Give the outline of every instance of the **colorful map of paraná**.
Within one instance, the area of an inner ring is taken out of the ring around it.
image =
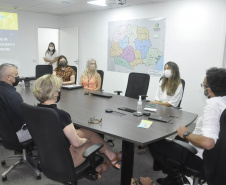
[[[164,54],[165,25],[165,19],[161,20],[144,19],[140,20],[134,20],[122,22],[123,21],[115,22],[109,22],[109,37],[108,44],[109,48],[108,63],[108,70],[113,71],[128,72],[137,71],[141,71],[147,73],[157,73],[163,70]],[[160,29],[160,22],[162,27]]]

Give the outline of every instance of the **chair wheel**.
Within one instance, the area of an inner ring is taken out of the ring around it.
[[[2,181],[6,181],[7,180],[7,176],[3,177],[2,176]]]
[[[2,162],[1,160],[1,165],[4,166],[6,164],[4,160]]]
[[[39,175],[35,178],[38,180],[42,179],[41,178],[41,175]]]

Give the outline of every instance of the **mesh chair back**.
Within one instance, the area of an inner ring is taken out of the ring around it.
[[[226,184],[226,180],[225,176],[226,170],[226,144],[226,109],[225,109],[222,114],[220,120],[220,128],[219,137],[216,143],[214,148],[210,150],[204,150],[203,156],[204,172],[206,180],[208,184],[209,185],[215,185]]]
[[[75,77],[75,83],[76,85],[77,77],[77,67],[75,66],[68,66],[70,67],[74,70],[76,74]]]
[[[29,105],[23,102],[21,106],[22,107],[22,111],[27,124],[28,129],[37,147],[38,152],[40,157],[41,168],[44,174],[50,179],[62,182],[76,182],[74,167],[71,155],[69,151],[67,138],[65,137],[60,121],[60,119],[56,111],[50,108],[37,107]]]
[[[101,86],[100,90],[102,90],[103,81],[104,77],[104,72],[105,71],[99,70],[96,71],[100,74],[101,78]]]
[[[125,95],[127,97],[138,99],[139,99],[139,95],[147,95],[147,93],[149,85],[150,76],[149,74],[137,73],[133,72],[129,74],[128,83],[127,82],[127,87]],[[144,99],[143,97],[142,99]]]
[[[53,69],[52,65],[37,65],[36,68],[36,79],[46,74],[52,74],[53,73]]]
[[[3,146],[7,149],[19,151],[23,150],[22,149],[22,147],[20,143],[19,142],[18,138],[16,134],[16,132],[12,124],[8,118],[7,113],[4,108],[5,106],[1,99],[0,100],[0,134],[3,141]]]

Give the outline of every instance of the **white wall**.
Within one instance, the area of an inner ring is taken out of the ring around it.
[[[168,3],[163,3],[147,4],[131,7],[126,7],[118,9],[68,16],[61,19],[61,27],[77,26],[79,29],[79,77],[84,70],[87,59],[91,57],[97,59],[98,68],[105,71],[103,87],[104,91],[109,92],[116,90],[125,90],[127,83],[128,74],[124,73],[111,72],[107,71],[107,59],[108,21],[114,21],[145,18],[162,17],[166,17],[165,62],[172,60],[177,63],[180,68],[181,76],[186,82],[184,97],[182,103],[183,110],[200,114],[205,103],[205,99],[200,84],[203,80],[207,68],[214,66],[221,67],[222,60],[225,30],[224,26],[224,14],[226,10],[226,1],[222,0],[191,0],[187,1],[180,1]],[[159,78],[151,76],[148,94],[148,98],[154,100],[155,93]]]
[[[17,44],[17,49],[16,64],[18,65],[19,71],[19,75],[22,76],[34,76],[35,74],[35,67],[38,63],[38,50],[37,45],[38,47],[37,33],[38,35],[37,28],[40,27],[47,27],[58,28],[59,24],[59,19],[55,16],[31,13],[21,12],[17,12],[18,14],[18,23],[19,27],[18,32],[18,36],[19,36]],[[34,58],[36,62],[32,62]],[[45,46],[45,51],[47,48],[47,46]]]
[[[19,26],[19,50],[17,59],[19,64],[19,70],[20,76],[35,76],[35,67],[39,62],[33,62],[33,59],[37,60],[38,56],[37,41],[37,27],[55,28],[68,27],[79,27],[79,69],[78,74],[79,78],[85,68],[86,62],[88,58],[92,57],[96,59],[98,64],[98,68],[104,70],[105,73],[103,87],[104,91],[109,92],[116,90],[122,90],[125,92],[128,77],[128,73],[107,72],[108,21],[114,21],[136,19],[159,17],[166,17],[165,61],[166,62],[170,60],[176,62],[180,68],[181,76],[186,82],[184,97],[182,103],[183,110],[200,114],[205,103],[205,99],[200,84],[203,80],[207,68],[214,66],[221,67],[224,53],[224,49],[226,28],[226,0],[185,0],[168,3],[164,3],[146,4],[138,6],[124,7],[117,9],[75,15],[63,17],[54,16],[32,13],[18,12]],[[148,99],[154,100],[156,90],[159,78],[151,76],[148,94]]]

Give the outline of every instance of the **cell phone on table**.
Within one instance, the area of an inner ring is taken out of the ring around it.
[[[136,110],[124,107],[120,107],[117,109],[121,110],[133,113],[137,111]]]

